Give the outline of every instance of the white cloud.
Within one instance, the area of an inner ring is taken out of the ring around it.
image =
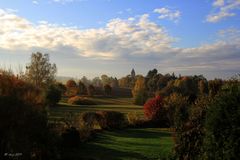
[[[167,8],[157,8],[159,9],[155,9],[154,12],[159,14],[161,15],[157,18],[161,19],[165,19],[174,20],[172,21],[177,22],[179,19],[181,15],[181,12],[177,10],[171,10]]]
[[[117,60],[113,62],[119,62],[119,68],[123,63],[130,66],[133,64],[140,65],[144,69],[153,67],[157,65],[161,66],[161,69],[171,73],[175,70],[184,71],[202,71],[206,68],[206,72],[210,70],[217,72],[219,69],[226,70],[239,70],[240,66],[239,62],[240,58],[240,31],[236,28],[231,28],[219,31],[219,38],[213,43],[207,44],[192,48],[177,48],[172,46],[176,39],[170,36],[163,27],[158,25],[150,20],[148,13],[138,17],[123,19],[113,19],[108,22],[105,27],[96,29],[80,29],[76,27],[68,27],[60,25],[52,24],[46,21],[39,21],[36,25],[22,17],[16,15],[16,13],[0,9],[0,51],[15,53],[23,52],[30,53],[34,50],[50,53],[56,53],[56,57],[69,55],[74,56],[75,64],[79,64],[80,58],[82,63],[87,63],[83,60],[90,59],[94,61],[94,65],[99,62],[100,63],[99,59],[112,60]]]
[[[4,10],[0,10],[0,31],[1,35],[0,40],[0,45],[2,49],[16,50],[20,48],[27,50],[33,48],[44,48],[53,50],[58,48],[60,46],[67,46],[75,49],[80,56],[89,57],[97,57],[105,59],[112,59],[124,56],[127,54],[135,55],[158,54],[170,47],[174,39],[168,35],[164,29],[153,22],[149,21],[147,14],[143,15],[137,19],[130,19],[126,20],[118,19],[114,19],[108,22],[104,28],[83,30],[76,28],[67,27],[51,24],[45,21],[41,21],[37,24],[33,24],[27,20],[14,14],[8,12]]]
[[[217,6],[223,6],[224,4],[224,0],[216,0],[213,2],[213,6],[219,7]]]
[[[227,17],[231,17],[236,16],[236,10],[239,10],[240,8],[240,0],[215,0],[212,5],[214,5],[213,6],[217,12],[214,12],[208,15],[206,19],[207,22],[215,23],[227,18]]]
[[[87,0],[52,0],[52,2],[63,4],[74,2],[78,2],[85,1]]]
[[[39,4],[39,2],[35,0],[31,2],[34,4],[37,5]]]

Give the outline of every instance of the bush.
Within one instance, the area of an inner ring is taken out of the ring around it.
[[[79,146],[80,142],[80,136],[79,132],[76,128],[72,127],[67,129],[66,129],[64,133],[62,133],[62,146],[65,148],[77,148]]]
[[[1,134],[0,142],[1,146],[0,147],[0,159],[4,159],[7,157],[1,157],[6,153],[20,153],[24,154],[20,157],[23,159],[30,159],[33,154],[37,157],[41,157],[44,159],[48,159],[51,157],[55,157],[55,149],[56,147],[52,138],[53,138],[48,128],[47,123],[47,119],[45,115],[41,112],[35,109],[35,106],[30,106],[24,103],[24,102],[13,97],[0,96],[0,136]]]
[[[217,95],[207,111],[206,120],[205,127],[206,125],[206,136],[204,140],[205,142],[205,155],[204,159],[239,159],[240,155],[239,149],[240,147],[240,117],[240,83],[237,84],[224,86],[224,91]]]
[[[179,126],[178,122],[179,123],[188,116],[187,113],[188,105],[189,107],[188,97],[185,97],[180,94],[176,93],[174,93],[169,96],[164,98],[164,106],[167,110],[167,114],[169,122],[170,122],[170,126],[173,127]]]
[[[44,99],[42,94],[42,90],[33,85],[22,80],[10,73],[0,71],[0,96],[8,96],[13,97],[24,102],[24,103],[28,105],[33,106],[42,110],[44,105]]]
[[[83,114],[82,112],[78,118],[77,122],[78,124],[76,125],[80,128],[85,128],[94,129],[95,126],[100,124],[99,123],[99,122],[101,118],[100,115],[95,112],[83,112]]]
[[[140,117],[136,112],[130,112],[127,114],[128,124],[132,126],[137,126],[142,125],[143,121]]]
[[[56,158],[57,147],[55,140],[56,136],[52,134],[48,126],[47,119],[44,108],[45,108],[41,90],[30,84],[18,78],[11,74],[4,73],[0,73],[0,138],[0,159],[6,159],[6,157],[3,157],[4,153],[20,153],[24,154],[19,159],[31,159],[34,154],[36,159],[36,157],[42,157],[42,159],[52,159]]]
[[[97,114],[101,116],[99,123],[102,129],[118,129],[124,127],[125,123],[125,117],[123,113],[114,111],[98,111]]]
[[[45,96],[46,102],[49,106],[54,106],[60,101],[62,92],[61,93],[60,87],[59,89],[57,85],[50,85],[46,90]]]
[[[77,105],[95,105],[96,103],[89,99],[85,97],[75,96],[76,97],[72,97],[68,99],[68,103],[70,104]]]
[[[183,106],[177,111],[178,115],[176,115],[176,121],[178,123],[175,123],[176,127],[177,136],[175,149],[177,157],[179,157],[179,159],[184,159],[188,160],[195,159],[202,159],[201,157],[203,153],[203,139],[205,134],[204,129],[204,125],[206,113],[206,109],[209,103],[210,103],[210,99],[207,98],[209,97],[200,97],[200,98],[196,100],[195,104],[193,104],[190,108],[190,110],[184,106]]]
[[[167,114],[167,112],[166,108],[163,107],[163,101],[162,97],[158,96],[156,97],[151,99],[147,101],[144,105],[144,111],[145,117],[149,120],[154,122],[155,124],[156,122],[159,123],[160,121],[160,126],[164,127],[168,127],[169,125]]]

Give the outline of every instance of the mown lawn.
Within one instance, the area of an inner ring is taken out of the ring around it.
[[[143,111],[143,106],[139,106],[135,105],[132,104],[132,99],[130,98],[109,98],[95,97],[93,98],[88,98],[94,101],[94,102],[99,105],[73,105],[66,103],[67,101],[67,99],[62,99],[60,103],[55,107],[53,107],[49,108],[49,120],[52,121],[57,121],[63,119],[66,114],[71,113],[76,114],[80,114],[81,112],[90,111],[103,111],[101,110],[108,111],[117,111],[125,114],[126,115],[131,112],[133,112],[140,116],[142,118],[144,118]]]
[[[87,143],[82,143],[80,147],[76,151],[67,152],[65,156],[70,157],[68,158],[76,159],[80,158],[84,160],[154,160],[167,158],[171,153],[173,145],[173,141],[171,137],[171,133],[167,129],[151,128],[142,128],[140,129],[126,129],[118,131],[106,131],[97,134],[96,138],[91,141]]]
[[[133,103],[133,98],[127,98],[113,97],[97,96],[91,97],[85,96],[83,97],[87,97],[87,98],[92,101],[97,105],[132,105]],[[67,103],[68,99],[67,97],[63,97],[60,102],[65,103]]]

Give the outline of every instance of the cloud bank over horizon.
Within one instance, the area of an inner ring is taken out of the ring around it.
[[[95,71],[100,66],[106,65],[112,69],[109,73],[113,72],[114,67],[118,68],[126,64],[129,68],[136,67],[146,70],[153,68],[159,68],[163,72],[173,72],[189,74],[205,74],[210,78],[221,73],[226,72],[230,74],[237,72],[240,68],[240,33],[239,28],[228,28],[217,31],[218,36],[213,42],[200,45],[196,47],[175,47],[175,44],[179,42],[179,38],[170,34],[168,28],[151,20],[151,14],[144,14],[124,19],[120,18],[111,19],[106,23],[104,27],[83,29],[75,27],[52,24],[46,21],[41,21],[34,23],[24,17],[18,16],[16,11],[3,9],[0,9],[0,54],[4,52],[14,54],[32,53],[37,51],[51,53],[60,65],[59,71],[63,76],[67,72],[76,72],[75,68],[78,66],[78,62],[83,65],[88,62],[95,66],[89,67],[90,71],[99,73]],[[179,19],[181,12],[177,10],[170,10],[166,8],[158,8],[153,11],[161,15],[158,18],[174,20]],[[215,1],[213,5],[217,7],[230,7],[222,1]],[[208,22],[216,22],[221,19],[215,18],[209,18]],[[237,5],[237,2],[232,5]],[[66,62],[69,58],[69,63]],[[61,62],[65,63],[62,66]],[[67,66],[69,64],[69,69]]]

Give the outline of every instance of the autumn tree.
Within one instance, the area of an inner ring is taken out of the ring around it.
[[[78,84],[79,94],[81,95],[85,95],[87,93],[87,89],[85,85],[82,81],[79,81]]]
[[[110,78],[106,75],[102,75],[101,78],[103,85],[110,84],[111,82]]]
[[[91,82],[89,79],[88,80],[86,76],[84,76],[81,78],[81,82],[86,86],[88,86]]]
[[[160,125],[163,126],[169,126],[168,121],[166,109],[164,107],[163,102],[163,98],[159,96],[156,97],[151,99],[147,101],[144,105],[144,114],[147,119],[152,121],[155,122],[160,122]]]
[[[223,84],[223,80],[219,79],[213,79],[215,80],[210,80],[208,83],[209,95],[213,97],[216,95],[221,88]]]
[[[110,86],[113,88],[118,88],[119,86],[118,79],[116,77],[112,79]]]
[[[26,76],[29,82],[30,82],[37,86],[43,86],[44,84],[48,84],[53,82],[55,79],[56,74],[57,70],[56,64],[51,64],[49,61],[49,55],[47,54],[43,54],[39,52],[35,53],[32,53],[31,57],[31,61],[29,65],[26,66]]]
[[[67,90],[66,94],[69,96],[73,96],[77,95],[78,91],[77,84],[73,79],[71,79],[67,81],[66,86]]]
[[[102,82],[100,78],[98,77],[96,77],[92,79],[92,84],[97,87],[102,87]]]
[[[93,85],[89,85],[87,89],[88,94],[89,96],[93,96],[95,92],[95,87]]]
[[[133,87],[132,83],[132,79],[130,75],[129,75],[125,77],[123,77],[117,81],[119,81],[119,86],[122,88],[132,88]]]
[[[104,91],[106,95],[111,95],[112,89],[112,87],[111,86],[107,84],[108,85],[104,85]]]
[[[147,98],[146,88],[145,83],[145,78],[142,76],[138,76],[134,87],[132,90],[133,97],[134,99],[134,103],[138,105],[143,105],[145,102]]]
[[[61,95],[64,95],[67,90],[66,86],[60,82],[57,82],[56,84],[57,88],[61,91]]]

